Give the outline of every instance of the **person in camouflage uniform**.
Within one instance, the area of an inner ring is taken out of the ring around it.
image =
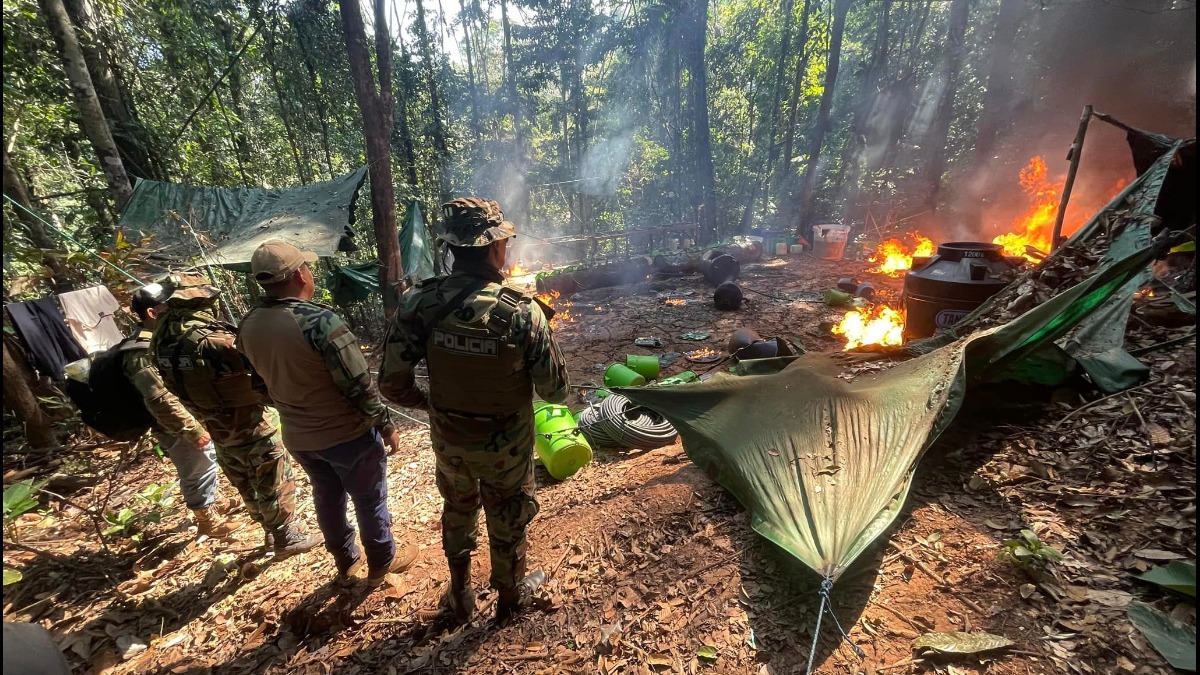
[[[216,462],[216,453],[210,436],[175,396],[166,389],[157,368],[150,360],[149,345],[160,313],[166,310],[167,295],[161,284],[153,283],[136,290],[131,301],[131,308],[141,322],[142,330],[126,339],[134,342],[137,348],[122,351],[122,372],[140,394],[153,419],[151,431],[160,447],[176,468],[181,492],[188,508],[192,510],[200,535],[223,538],[241,528],[239,524],[221,521],[211,508],[216,494],[218,468]]]
[[[399,447],[399,437],[386,406],[382,403],[356,337],[342,319],[328,307],[311,301],[317,288],[310,266],[318,257],[280,240],[270,240],[257,248],[251,259],[252,274],[266,293],[240,323],[237,345],[264,380],[283,421],[283,439],[290,454],[310,478],[318,523],[343,583],[350,582],[364,561],[347,516],[347,495],[353,500],[368,568],[368,584],[380,586],[388,573],[406,569],[416,558],[416,547],[409,545],[396,552],[387,503],[386,460],[385,442],[394,452]]]
[[[217,463],[242,497],[251,518],[265,529],[268,545],[273,547],[278,560],[309,550],[322,542],[319,536],[307,534],[294,522],[296,498],[293,471],[279,439],[277,413],[268,407],[270,400],[262,381],[235,346],[235,327],[216,320],[214,308],[220,292],[196,275],[172,276],[166,284],[169,294],[166,311],[160,316],[150,344],[151,358],[158,367],[165,385],[208,430],[215,444]]]
[[[508,240],[516,234],[495,201],[467,197],[443,204],[445,232],[439,236],[455,256],[451,274],[422,281],[404,295],[388,334],[378,382],[381,393],[401,406],[427,408],[431,422],[431,438],[436,460],[436,483],[443,498],[443,547],[449,563],[451,582],[440,604],[440,619],[460,624],[469,620],[475,607],[470,582],[471,555],[477,545],[477,519],[482,505],[490,539],[491,586],[498,590],[497,620],[503,622],[530,604],[535,589],[546,577],[541,571],[526,575],[526,527],[538,511],[533,470],[533,393],[550,402],[562,402],[570,389],[564,359],[553,338],[544,307],[523,291],[505,285],[503,272]],[[429,374],[429,397],[415,386],[413,369],[424,358]]]

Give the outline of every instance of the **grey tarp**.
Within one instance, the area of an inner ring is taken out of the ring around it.
[[[780,366],[776,374],[735,376],[721,374],[708,381],[670,387],[619,388],[621,394],[662,414],[680,433],[687,454],[751,511],[753,528],[832,581],[895,519],[906,497],[918,460],[956,415],[966,390],[977,384],[1002,379],[1054,353],[1055,344],[1141,274],[1154,255],[1144,247],[1106,265],[1090,277],[1006,324],[970,334],[944,335],[925,341],[924,354],[884,371],[847,376],[836,355],[806,355]],[[1137,230],[1144,215],[1136,205],[1154,202],[1163,173],[1150,170],[1104,210],[1118,235],[1127,227]],[[1170,152],[1158,161],[1170,163]]]
[[[353,239],[354,205],[367,170],[363,167],[351,173],[326,182],[283,189],[227,188],[184,185],[147,180],[139,180],[118,224],[128,234],[155,235],[150,260],[167,264],[191,261],[234,267],[248,263],[254,250],[264,241],[277,237],[321,256],[332,256],[336,251],[354,251]],[[201,245],[208,260],[200,261]]]

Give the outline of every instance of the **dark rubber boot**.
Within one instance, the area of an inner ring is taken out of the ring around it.
[[[539,569],[525,576],[514,588],[504,589],[499,592],[497,603],[496,622],[502,625],[512,620],[517,614],[533,605],[533,596],[536,591],[547,579],[546,573]]]
[[[471,561],[469,557],[465,560],[455,560],[449,562],[450,582],[440,599],[437,610],[420,612],[418,617],[423,621],[433,622],[438,628],[452,629],[468,624],[473,617],[475,608],[475,597],[471,584]]]

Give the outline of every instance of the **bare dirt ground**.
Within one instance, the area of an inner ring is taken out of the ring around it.
[[[715,673],[803,673],[818,608],[818,577],[751,531],[747,512],[689,462],[680,445],[639,453],[599,453],[593,464],[561,484],[539,471],[541,513],[529,530],[531,563],[551,573],[543,595],[552,605],[499,629],[490,620],[493,597],[487,590],[486,535],[473,571],[482,612],[471,625],[450,634],[431,634],[416,613],[434,607],[447,573],[440,549],[439,509],[427,430],[415,422],[402,428],[406,447],[389,459],[389,500],[398,533],[421,545],[419,563],[382,589],[337,591],[331,558],[321,549],[275,564],[259,547],[262,533],[247,527],[233,545],[197,539],[178,505],[145,531],[141,543],[113,536],[102,549],[91,514],[146,506],[135,496],[146,484],[172,481],[171,467],[144,450],[136,454],[115,444],[77,450],[61,459],[44,512],[26,514],[6,536],[4,566],[23,570],[26,579],[4,589],[4,620],[38,621],[52,630],[80,673]],[[1144,356],[1155,374],[1146,385],[1112,398],[1063,390],[1043,399],[1001,391],[973,403],[921,463],[903,515],[838,582],[832,594],[833,610],[864,658],[825,620],[815,661],[817,673],[1159,673],[1171,670],[1124,615],[1132,600],[1145,601],[1194,625],[1195,606],[1133,576],[1167,560],[1195,558],[1195,349],[1193,341]],[[818,301],[837,278],[857,273],[892,293],[900,281],[862,273],[863,264],[796,257],[746,266],[742,281],[749,303],[739,313],[712,310],[711,291],[698,277],[578,294],[557,329],[576,382],[601,381],[603,366],[627,353],[684,352],[706,346],[719,349],[737,326],[792,338],[813,352],[841,349],[826,325],[842,314]],[[986,631],[1012,638],[1016,647],[982,656],[934,657],[912,651],[912,639],[928,631]],[[1016,538],[1027,527],[1066,557],[1039,575],[998,558],[1004,541]],[[301,517],[315,530],[308,487],[301,477]],[[1175,334],[1147,327],[1139,339],[1151,345]],[[637,337],[660,337],[666,346],[655,350],[633,347]],[[221,486],[232,517],[245,517],[230,488]],[[663,373],[707,367],[681,357]],[[696,330],[712,334],[707,341],[687,342],[678,336]],[[662,292],[688,302],[667,305]]]

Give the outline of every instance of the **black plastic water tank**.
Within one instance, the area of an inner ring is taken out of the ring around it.
[[[939,245],[935,255],[927,259],[916,258],[905,278],[904,290],[906,313],[904,336],[906,340],[928,337],[947,329],[1006,286],[1008,281],[1001,278],[1002,274],[1023,264],[1022,259],[1006,257],[999,245],[981,242],[950,242]]]

